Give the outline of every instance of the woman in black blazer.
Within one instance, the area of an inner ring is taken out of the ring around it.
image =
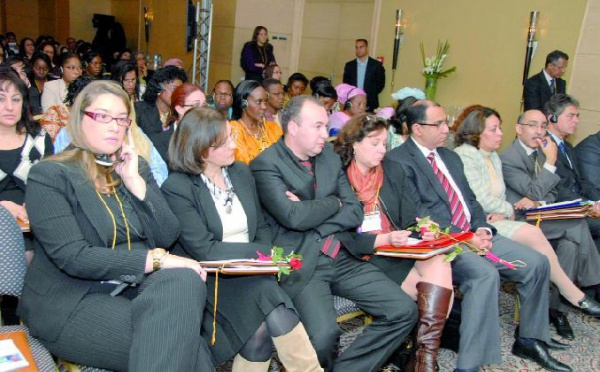
[[[437,351],[453,295],[450,263],[444,262],[444,256],[440,255],[424,260],[414,261],[373,255],[376,247],[387,245],[402,246],[407,244],[410,233],[406,228],[415,224],[418,213],[415,203],[419,196],[404,186],[405,175],[399,164],[387,164],[383,159],[386,151],[387,131],[387,121],[372,115],[363,114],[352,117],[339,133],[334,147],[347,169],[349,181],[365,211],[364,223],[355,234],[348,233],[340,239],[347,249],[360,258],[367,259],[400,285],[405,292],[418,302],[419,316],[415,372],[435,371]],[[432,239],[431,233],[427,233],[426,239]]]
[[[73,104],[68,130],[71,135],[71,145],[63,152],[35,165],[30,171],[26,203],[34,238],[35,255],[26,276],[19,312],[33,334],[57,357],[90,366],[118,371],[211,371],[213,367],[200,331],[206,296],[205,273],[198,263],[188,258],[168,254],[162,247],[169,247],[176,238],[179,230],[176,218],[170,210],[152,177],[148,165],[136,155],[128,132],[130,103],[127,94],[115,82],[95,81],[84,88]]]
[[[272,247],[270,229],[264,218],[249,168],[244,163],[234,162],[235,143],[230,126],[222,114],[212,108],[200,107],[189,110],[179,122],[178,129],[173,135],[169,149],[170,165],[173,171],[163,185],[162,189],[168,203],[180,222],[181,231],[176,250],[183,252],[198,260],[211,260],[257,258],[257,251],[269,255]],[[218,305],[216,311],[216,342],[211,350],[215,364],[234,357],[233,372],[268,371],[272,350],[272,341],[287,371],[322,371],[315,352],[289,298],[278,285],[274,276],[235,276],[231,277],[220,277],[218,283]],[[215,299],[209,295],[202,331],[206,339],[210,340],[213,334]],[[207,283],[209,292],[213,293],[216,283],[215,276],[208,276]]]

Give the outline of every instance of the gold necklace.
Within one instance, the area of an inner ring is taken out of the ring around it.
[[[261,125],[260,123],[256,125],[256,129],[252,132],[247,124],[240,118],[239,121],[243,126],[248,133],[258,141],[259,141],[263,138],[266,137],[266,131],[264,125]]]
[[[119,196],[114,186],[112,186],[111,191],[115,194],[117,202],[118,202],[124,222],[126,230],[127,238],[127,242],[128,250],[131,251],[131,245],[129,225],[126,216],[123,205]],[[107,203],[97,189],[95,189],[96,193],[104,205],[110,216],[113,224],[113,236],[112,249],[114,250],[116,246],[117,232],[117,228],[116,219],[113,213],[109,207]]]

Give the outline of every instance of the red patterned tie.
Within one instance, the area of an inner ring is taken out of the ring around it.
[[[456,192],[450,183],[448,179],[438,167],[435,158],[435,153],[431,151],[427,158],[431,164],[434,172],[442,185],[443,188],[447,195],[448,200],[450,204],[452,216],[452,224],[459,227],[462,231],[466,231],[470,230],[470,225],[464,212],[463,206]]]

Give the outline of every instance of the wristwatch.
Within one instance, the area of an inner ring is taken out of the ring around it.
[[[153,271],[156,271],[162,269],[163,265],[163,259],[167,253],[166,249],[160,248],[156,248],[151,251],[153,262]]]

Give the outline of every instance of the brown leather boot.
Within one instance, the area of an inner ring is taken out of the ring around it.
[[[446,320],[449,305],[453,292],[452,290],[429,283],[423,282],[419,282],[416,286],[418,291],[417,298],[417,302],[419,314],[419,318],[417,334],[417,340],[416,363],[414,371],[419,372],[432,372],[436,371],[436,363],[437,353],[440,343],[440,339]]]

